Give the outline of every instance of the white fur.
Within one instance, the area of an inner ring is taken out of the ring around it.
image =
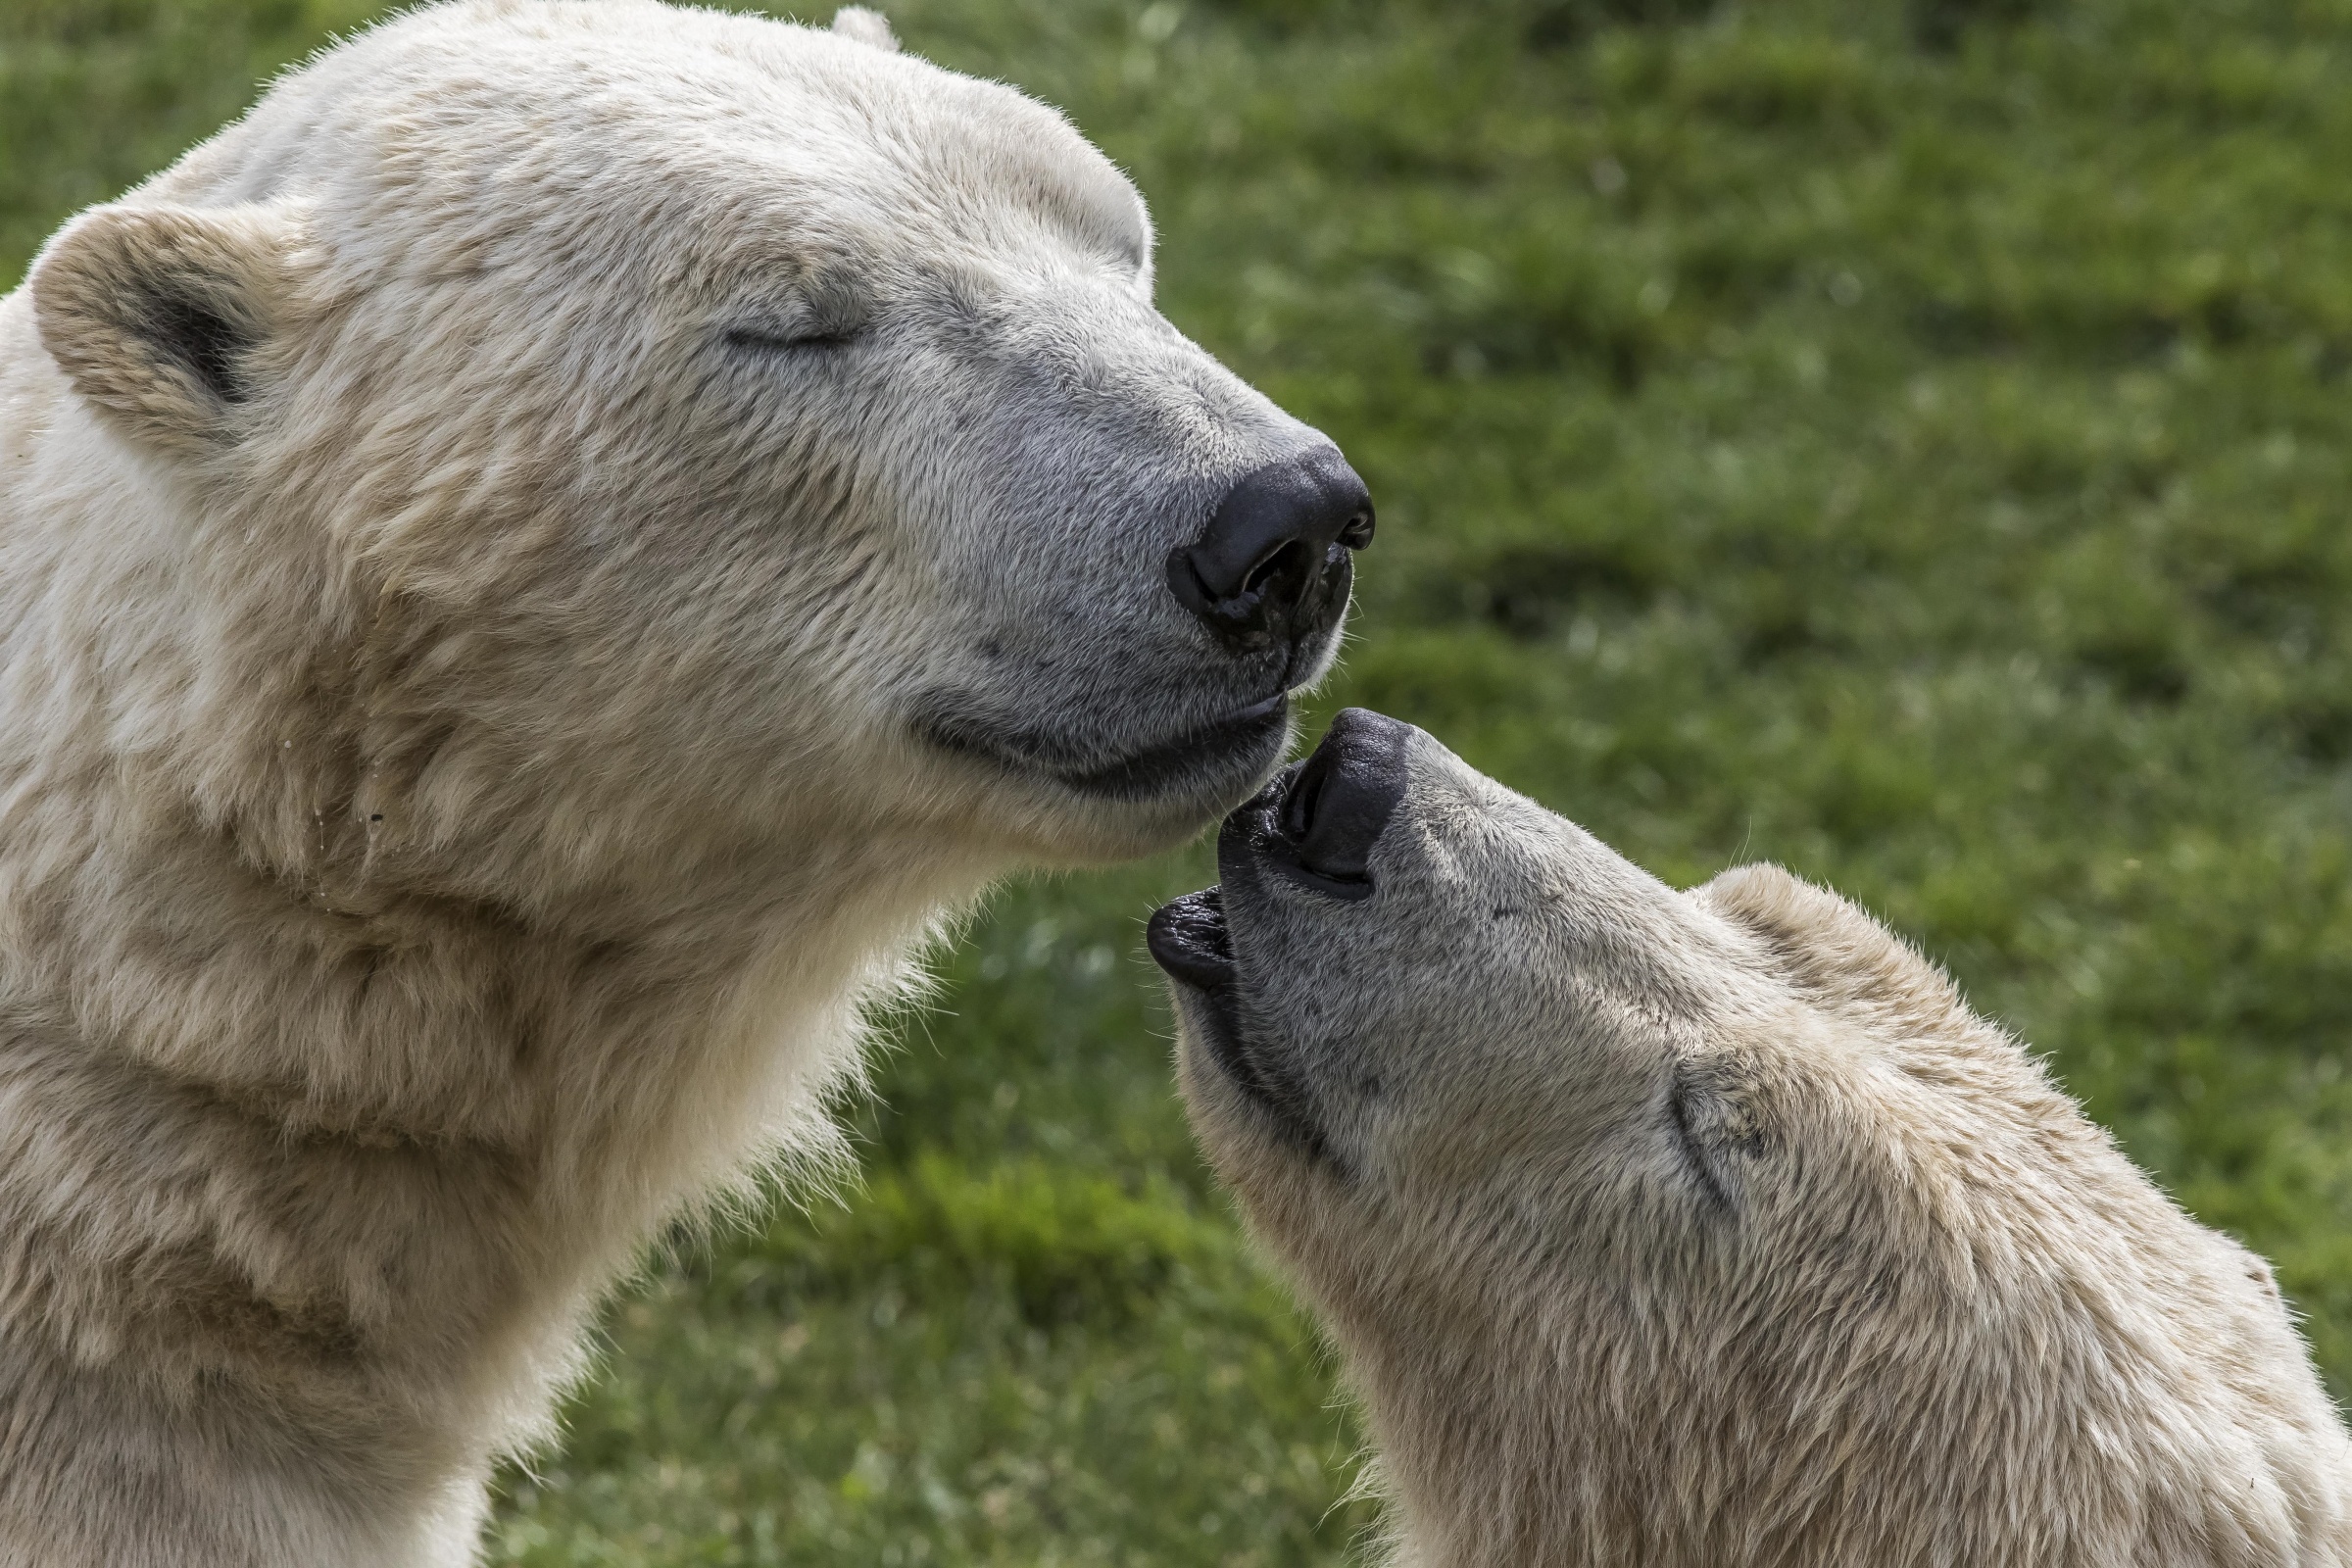
[[[1128,856],[1183,837],[1252,787],[1281,741],[1193,757],[1147,788],[1072,783],[1319,672],[1221,651],[1168,594],[1163,566],[1238,476],[1318,439],[1228,375],[1152,309],[1149,224],[1133,188],[1049,109],[897,53],[870,12],[829,33],[628,0],[493,0],[416,13],[328,53],[276,85],[253,114],[125,199],[69,223],[0,309],[0,1568],[410,1568],[468,1561],[493,1456],[538,1435],[596,1298],[661,1223],[768,1156],[825,1157],[827,1090],[854,1073],[861,1006],[896,984],[943,913],[1010,866]]]
[[[1734,870],[1690,893],[1666,888],[1562,819],[1484,779],[1417,731],[1406,754],[1410,784],[1370,856],[1371,895],[1349,903],[1263,872],[1245,833],[1227,830],[1222,897],[1239,997],[1182,989],[1182,1075],[1197,1131],[1258,1232],[1323,1315],[1364,1398],[1404,1568],[2253,1568],[2352,1565],[2352,1449],[2263,1261],[2171,1203],[2006,1035],[1972,1013],[1943,975],[1849,904],[1768,865]]]

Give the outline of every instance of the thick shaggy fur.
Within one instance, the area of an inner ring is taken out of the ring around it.
[[[854,1070],[858,1017],[945,911],[1008,867],[1137,854],[1189,833],[1252,788],[1284,743],[1280,719],[1226,744],[1214,721],[1316,676],[1330,654],[1221,648],[1168,593],[1165,564],[1241,474],[1320,442],[1178,336],[1150,305],[1150,230],[1134,189],[1049,109],[898,54],[871,14],[829,33],[628,0],[516,0],[421,11],[322,56],[149,186],[64,228],[0,311],[0,1568],[400,1568],[469,1561],[492,1457],[538,1432],[592,1302],[658,1225],[769,1154],[823,1155],[825,1088]]]
[[[2134,1168],[2013,1040],[1973,1013],[1940,972],[1848,903],[1767,865],[1734,870],[1690,893],[1662,886],[1570,824],[1494,785],[1414,731],[1407,792],[1371,851],[1371,896],[1345,902],[1264,870],[1280,805],[1239,812],[1223,843],[1223,905],[1239,998],[1182,987],[1182,1075],[1198,1133],[1254,1227],[1324,1316],[1366,1404],[1398,1532],[1397,1561],[1412,1568],[2207,1568],[2352,1564],[2352,1451],[2263,1261],[2186,1216]]]

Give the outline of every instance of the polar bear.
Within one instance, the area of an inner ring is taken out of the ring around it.
[[[62,228],[0,309],[0,1568],[387,1568],[470,1561],[492,1457],[540,1432],[596,1297],[662,1224],[772,1154],[824,1155],[827,1089],[855,1070],[860,1004],[897,981],[941,916],[1008,868],[1131,857],[1191,835],[1253,790],[1288,747],[1291,696],[1329,665],[1372,509],[1337,448],[1240,382],[1155,313],[1146,210],[1133,186],[1051,109],[897,53],[871,13],[830,32],[629,0],[486,0],[415,13],[323,54],[165,174]]]
[[[1745,867],[1678,893],[1397,721],[1350,710],[1312,756],[1232,815],[1219,840],[1220,886],[1158,912],[1150,939],[1179,1000],[1181,1081],[1197,1132],[1251,1226],[1320,1312],[1364,1399],[1403,1563],[1418,1568],[2166,1568],[2352,1564],[2352,1449],[2263,1261],[2177,1209],[2010,1038],[1970,1011],[1946,977],[1850,904],[1769,865]]]

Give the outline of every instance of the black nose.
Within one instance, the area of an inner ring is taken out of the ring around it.
[[[1336,448],[1326,445],[1248,473],[1220,502],[1200,539],[1170,554],[1167,575],[1176,597],[1223,642],[1238,652],[1288,644],[1295,647],[1331,630],[1345,610],[1351,581],[1351,553],[1371,543],[1374,513],[1366,487]]]
[[[1373,890],[1368,866],[1371,853],[1406,791],[1409,780],[1407,750],[1413,727],[1380,713],[1349,708],[1340,713],[1317,748],[1293,778],[1275,819],[1276,832],[1286,842],[1288,868],[1309,884],[1344,897],[1361,897]]]

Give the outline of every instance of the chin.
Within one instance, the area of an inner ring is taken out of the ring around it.
[[[1269,723],[1238,744],[1192,756],[1170,756],[1150,773],[1124,772],[1110,789],[1059,778],[1020,780],[1034,809],[1022,813],[1033,853],[1051,864],[1082,865],[1132,859],[1170,849],[1197,838],[1260,790],[1290,751],[1295,726],[1286,706]]]
[[[1081,865],[1137,858],[1192,840],[1258,791],[1285,758],[1295,736],[1295,717],[1287,692],[1167,739],[1115,753],[1072,758],[1058,745],[1037,737],[930,718],[920,726],[926,741],[985,772],[1014,838],[1031,857],[1050,865]]]

